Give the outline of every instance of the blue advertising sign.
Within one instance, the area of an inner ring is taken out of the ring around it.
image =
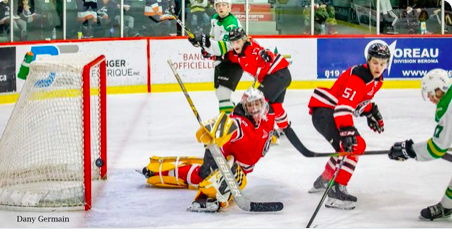
[[[343,39],[337,38],[326,38],[324,39],[318,39],[317,48],[318,61],[317,78],[322,79],[332,79],[336,78],[343,72],[352,66],[366,63],[366,53],[369,46],[377,42],[388,45],[391,52],[391,57],[389,61],[387,69],[383,75],[385,78],[410,79],[421,78],[430,70],[436,68],[441,68],[449,71],[449,75],[452,75],[452,38],[386,38],[382,39],[368,38],[364,39],[352,38]]]

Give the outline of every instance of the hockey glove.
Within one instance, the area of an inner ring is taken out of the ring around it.
[[[199,143],[202,143],[206,145],[215,143],[214,142],[214,140],[208,130],[203,126],[201,126],[196,133],[196,137]]]
[[[201,53],[203,57],[203,58],[207,59],[211,58],[211,55],[203,48],[201,49]]]
[[[188,41],[195,47],[199,47],[200,45],[198,41],[196,41],[196,37],[191,38],[193,37],[188,37]]]
[[[198,47],[207,48],[211,46],[210,38],[208,35],[202,34],[196,34],[194,38],[189,37],[188,39],[191,44],[196,47]]]
[[[379,111],[378,106],[374,103],[372,103],[372,109],[368,112],[363,113],[363,115],[367,117],[367,121],[368,125],[372,131],[380,133],[383,132],[384,132],[384,125],[383,118]]]
[[[354,152],[354,146],[357,146],[358,144],[357,137],[359,134],[355,127],[351,126],[347,126],[349,127],[344,127],[340,128],[339,132],[340,138],[340,145],[344,152],[350,152],[350,153]]]
[[[206,145],[211,144],[217,144],[220,148],[229,141],[238,128],[237,124],[226,114],[223,112],[214,118],[203,122],[203,124],[197,132],[196,135],[198,142],[202,143]]]
[[[416,158],[416,154],[412,146],[414,142],[410,139],[402,142],[396,142],[391,148],[388,155],[390,159],[400,161],[404,161],[410,158]]]
[[[268,50],[263,49],[259,51],[259,56],[267,63],[272,62],[272,59],[270,55],[267,51]]]

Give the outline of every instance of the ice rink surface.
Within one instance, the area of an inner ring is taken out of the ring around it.
[[[307,194],[313,182],[323,170],[328,158],[307,158],[298,153],[286,139],[282,137],[280,146],[272,146],[267,154],[255,167],[254,171],[247,176],[248,184],[243,192],[253,201],[282,201],[285,206],[283,211],[276,213],[250,213],[240,210],[235,204],[220,213],[212,214],[187,212],[186,208],[191,205],[196,191],[183,189],[158,189],[147,185],[144,177],[134,171],[148,165],[150,155],[164,156],[187,155],[203,156],[204,147],[196,142],[195,133],[199,126],[182,92],[129,95],[108,95],[108,157],[109,161],[108,180],[96,187],[92,210],[88,212],[65,212],[39,213],[0,211],[0,228],[7,228],[225,228],[305,228],[322,194]],[[452,219],[436,222],[420,221],[418,216],[421,209],[440,201],[452,176],[452,163],[441,160],[421,163],[414,161],[398,162],[390,160],[384,155],[374,156],[362,156],[348,187],[349,192],[358,197],[356,210],[346,211],[322,207],[313,224],[318,228],[452,228]],[[367,143],[367,150],[389,149],[394,142],[412,138],[415,142],[426,140],[432,135],[435,127],[434,116],[435,106],[421,99],[420,90],[381,90],[375,98],[385,122],[385,133],[375,134],[367,127],[366,118],[355,119],[356,126]],[[307,106],[312,90],[290,90],[286,95],[284,106],[299,138],[309,149],[319,152],[333,151],[329,144],[313,127]],[[205,92],[189,92],[203,120],[214,117],[218,110],[217,100],[213,91]],[[17,221],[22,216],[44,216],[69,217],[70,223],[26,223]],[[0,105],[0,134],[4,129],[14,105]],[[236,91],[233,100],[238,101],[244,91]]]

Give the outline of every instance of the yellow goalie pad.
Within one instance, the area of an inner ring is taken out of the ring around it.
[[[178,176],[178,168],[185,166],[197,166],[202,165],[203,161],[203,157],[185,156],[169,156],[165,157],[153,156],[150,158],[150,162],[146,168],[155,174],[147,179],[147,183],[153,185],[157,187],[172,188],[184,188],[195,189],[198,188],[194,185],[189,185],[188,183]],[[163,172],[168,172],[168,175],[162,175]]]
[[[236,123],[231,119],[229,117],[225,112],[221,112],[218,116],[214,118],[207,121],[203,122],[203,126],[200,127],[196,134],[197,141],[204,144],[216,144],[220,147],[222,146],[230,140],[233,134],[238,128]]]
[[[205,195],[210,198],[216,199],[220,202],[220,206],[223,208],[229,206],[229,202],[233,197],[224,179],[219,170],[216,170],[210,175],[202,181],[199,185],[198,191],[195,197],[195,201],[200,195]],[[233,163],[233,158],[229,158],[228,165],[232,166],[231,171],[233,172],[235,179],[238,184],[240,189],[242,190],[246,187],[247,181],[246,176],[239,165]]]

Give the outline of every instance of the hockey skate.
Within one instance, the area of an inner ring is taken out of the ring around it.
[[[450,218],[452,214],[452,209],[448,209],[443,207],[441,203],[438,203],[438,204],[422,209],[419,218],[423,220],[430,220],[432,221],[436,219],[441,219]]]
[[[355,205],[357,201],[357,199],[355,196],[351,195],[347,192],[346,186],[336,183],[334,183],[328,193],[328,199],[325,204],[325,207],[329,208],[333,208],[347,210],[351,210],[355,208]]]
[[[323,178],[321,174],[315,181],[313,184],[313,187],[307,192],[310,193],[316,193],[320,192],[325,191],[328,186],[329,181]]]
[[[217,199],[209,198],[206,196],[202,196],[200,197],[194,201],[193,201],[192,205],[188,208],[187,207],[187,211],[194,212],[200,212],[213,213],[218,212],[220,208],[220,204]]]

